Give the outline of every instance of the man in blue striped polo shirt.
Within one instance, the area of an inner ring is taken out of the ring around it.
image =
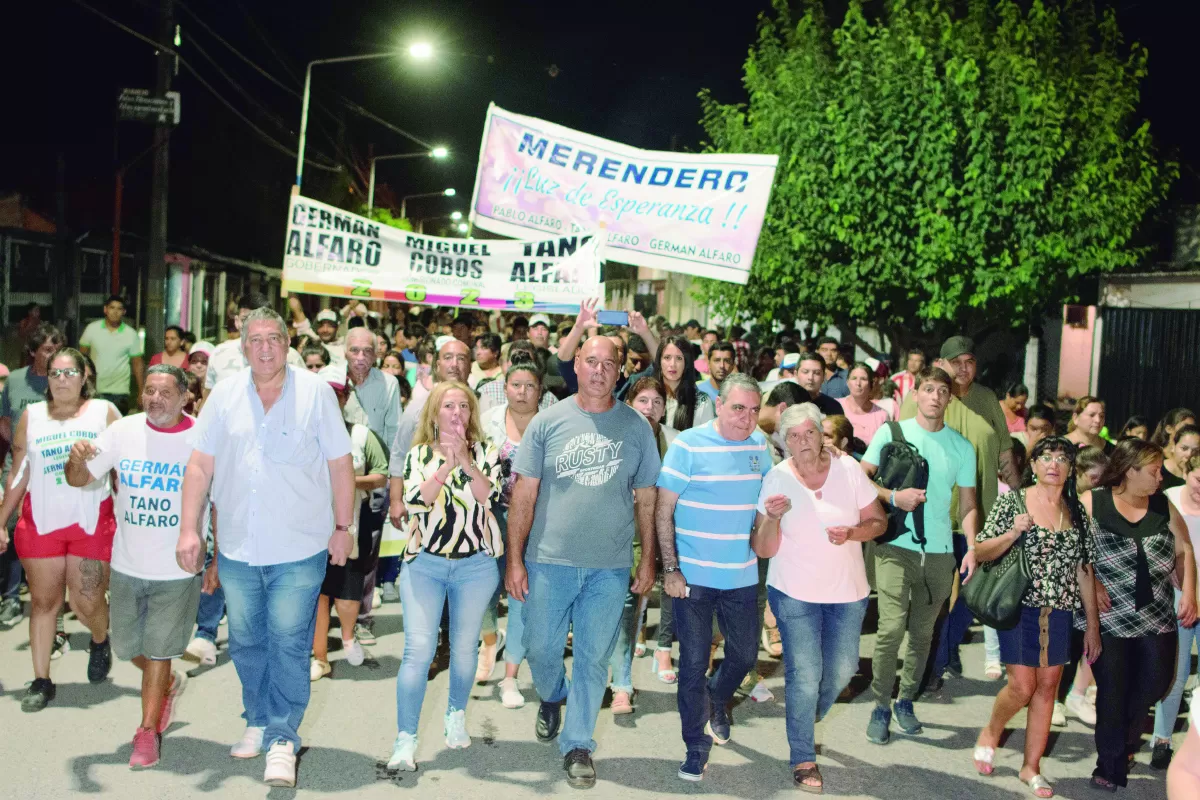
[[[758,385],[751,377],[734,372],[721,384],[715,421],[681,432],[667,451],[657,484],[656,530],[664,571],[664,591],[673,598],[676,634],[681,645],[677,699],[687,756],[679,770],[680,779],[698,781],[703,777],[712,743],[725,744],[731,738],[728,705],[735,690],[756,663],[759,634],[757,558],[749,546],[762,477],[773,467],[767,441],[757,426],[761,395]],[[705,681],[711,642],[714,611],[725,639],[725,660],[709,681]]]

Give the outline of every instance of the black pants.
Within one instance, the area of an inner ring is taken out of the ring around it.
[[[1127,783],[1128,755],[1139,750],[1142,732],[1150,707],[1165,696],[1174,679],[1178,633],[1172,632],[1133,638],[1118,638],[1102,634],[1102,654],[1092,666],[1097,685],[1095,740],[1098,756],[1094,775],[1124,787]]]
[[[1068,662],[1064,665],[1058,689],[1057,701],[1064,704],[1074,683],[1079,663],[1083,654],[1083,632],[1076,629],[1072,626]]]

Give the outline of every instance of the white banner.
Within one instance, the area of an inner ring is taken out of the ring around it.
[[[537,233],[569,234],[606,229],[604,256],[609,260],[746,284],[752,264],[777,163],[777,155],[695,154],[641,150],[493,106],[489,106],[470,214],[474,225],[497,234],[521,237]]]
[[[282,279],[284,291],[451,306],[549,311],[553,313],[575,313],[584,298],[603,297],[597,241],[588,234],[576,234],[535,241],[447,238],[410,233],[301,196],[291,197]]]

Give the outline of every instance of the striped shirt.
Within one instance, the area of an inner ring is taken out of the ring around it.
[[[773,467],[768,444],[761,431],[756,430],[744,441],[732,441],[720,436],[713,421],[679,433],[667,451],[657,483],[659,487],[679,495],[674,514],[677,553],[681,571],[688,583],[720,590],[736,589],[756,584],[758,580],[757,559],[749,546],[762,478]]]

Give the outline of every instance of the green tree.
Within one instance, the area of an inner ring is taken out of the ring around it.
[[[412,232],[413,228],[411,221],[406,218],[394,216],[389,208],[377,207],[369,210],[363,205],[355,212],[360,215],[389,226]]]
[[[1098,16],[1088,0],[1049,7],[1038,0],[1023,7],[1009,0],[891,0],[876,20],[853,1],[840,28],[830,29],[817,2],[809,2],[796,22],[783,0],[777,0],[775,19],[764,17],[745,65],[746,105],[723,105],[702,91],[703,120],[711,152],[778,153],[779,166],[750,281],[745,288],[717,281],[698,281],[698,294],[723,312],[744,319],[872,325],[887,333],[896,347],[962,330],[977,334],[990,327],[1032,322],[1045,308],[1073,299],[1081,277],[1131,267],[1143,258],[1137,232],[1179,171],[1176,164],[1157,159],[1147,122],[1138,119],[1139,82],[1146,75],[1147,50],[1137,45],[1126,48],[1112,12]]]

